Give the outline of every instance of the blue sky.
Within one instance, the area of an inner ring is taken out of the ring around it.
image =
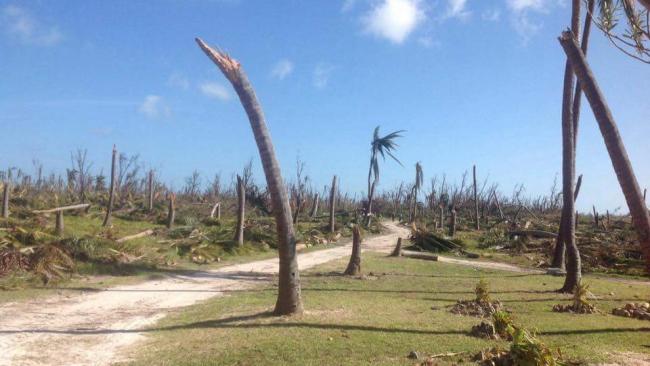
[[[229,85],[192,40],[197,36],[228,51],[243,64],[263,105],[286,180],[294,178],[296,155],[306,162],[306,172],[320,189],[337,173],[344,189],[354,194],[364,191],[370,140],[373,128],[380,124],[383,132],[406,129],[397,154],[405,167],[387,161],[382,167],[381,188],[390,188],[402,180],[412,180],[415,162],[422,161],[426,179],[444,173],[452,180],[476,163],[480,179],[488,175],[508,193],[516,183],[524,183],[530,196],[548,190],[561,167],[560,108],[564,58],[556,38],[568,24],[569,8],[562,0],[391,0],[265,1],[261,0],[43,1],[0,1],[0,123],[3,129],[0,164],[31,169],[32,158],[43,162],[47,171],[61,171],[70,165],[70,151],[87,147],[95,171],[108,168],[112,143],[121,151],[140,154],[142,160],[159,171],[164,181],[178,188],[194,168],[206,177],[220,171],[226,180],[252,157],[258,181],[263,179],[257,153],[245,114]],[[650,85],[650,68],[616,51],[600,33],[595,32],[588,58],[614,113],[641,185],[650,186],[649,145],[650,128],[646,86]],[[585,101],[578,148],[578,172],[585,176],[579,209],[626,207],[598,129]]]

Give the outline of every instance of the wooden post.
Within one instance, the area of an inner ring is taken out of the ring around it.
[[[110,183],[109,198],[106,215],[103,223],[103,227],[111,226],[111,218],[114,200],[115,190],[115,186],[117,178],[116,176],[117,172],[117,150],[114,144],[112,152],[112,157],[111,172]]]
[[[244,244],[244,227],[245,205],[245,187],[243,179],[237,174],[237,185],[238,207],[237,224],[234,239],[240,247]]]
[[[168,213],[167,224],[167,228],[170,229],[172,228],[175,220],[175,194],[170,192],[168,195],[168,201],[169,199],[168,206]]]
[[[60,211],[56,211],[56,218],[55,231],[56,235],[61,236],[64,234],[64,211],[62,210],[58,210]]]
[[[473,165],[473,189],[474,209],[475,229],[480,231],[479,210],[478,201],[477,188],[476,167],[477,166]]]
[[[9,209],[10,189],[10,184],[8,180],[4,185],[3,191],[2,204],[2,218],[6,219],[8,218],[10,213]]]
[[[154,198],[154,171],[150,169],[148,176],[148,204],[147,208],[149,212],[153,212]]]
[[[332,180],[331,192],[330,190],[329,209],[329,229],[330,233],[334,233],[336,228],[335,227],[335,201],[337,185],[337,177],[335,174]]]

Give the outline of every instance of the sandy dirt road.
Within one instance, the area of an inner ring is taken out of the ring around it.
[[[123,360],[124,350],[146,336],[136,331],[153,324],[171,311],[216,296],[220,296],[229,291],[249,288],[263,282],[275,281],[274,275],[278,269],[278,258],[222,267],[215,270],[194,272],[178,275],[171,275],[163,279],[148,281],[132,285],[119,286],[71,295],[58,295],[43,299],[4,304],[0,308],[0,365],[106,365]],[[352,246],[348,244],[338,247],[300,254],[298,259],[301,270],[350,255]],[[369,238],[362,243],[364,250],[388,252],[394,248],[398,237],[406,237],[409,230],[391,223],[385,223],[390,232],[384,235]]]

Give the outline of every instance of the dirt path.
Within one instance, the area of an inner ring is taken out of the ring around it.
[[[197,272],[181,275],[171,275],[165,279],[115,287],[72,295],[59,295],[44,299],[0,305],[0,365],[106,365],[123,360],[121,351],[144,337],[138,330],[153,324],[174,309],[192,304],[216,296],[222,295],[228,291],[248,288],[262,282],[274,281],[273,277],[279,267],[277,258],[230,266],[210,271]],[[352,245],[348,244],[340,247],[299,254],[299,269],[306,269],[323,263],[350,255]],[[391,233],[367,239],[363,246],[365,250],[388,252],[392,250],[399,236],[406,237],[409,229],[386,223]]]

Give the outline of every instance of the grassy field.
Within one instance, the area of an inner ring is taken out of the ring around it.
[[[301,317],[277,318],[269,315],[276,296],[274,284],[249,291],[235,292],[183,310],[166,318],[145,332],[151,337],[134,351],[132,365],[222,365],[414,365],[416,361],[406,357],[412,350],[424,355],[454,352],[464,352],[451,358],[437,360],[441,365],[471,363],[470,357],[481,350],[495,345],[508,346],[507,342],[478,339],[468,335],[470,328],[481,321],[477,318],[452,314],[448,309],[458,300],[474,298],[474,285],[481,279],[489,281],[492,297],[499,300],[512,312],[515,322],[537,332],[541,341],[553,349],[560,349],[565,359],[596,362],[611,358],[613,352],[648,352],[650,343],[646,338],[650,328],[649,322],[608,315],[613,308],[630,301],[647,301],[650,297],[650,287],[613,282],[587,276],[585,280],[597,298],[594,302],[602,313],[591,315],[576,315],[551,312],[553,304],[570,302],[569,296],[551,292],[561,285],[562,279],[542,275],[510,273],[401,258],[390,258],[368,253],[363,258],[364,278],[349,278],[338,275],[345,267],[346,259],[329,263],[302,274],[303,297],[306,311]]]

